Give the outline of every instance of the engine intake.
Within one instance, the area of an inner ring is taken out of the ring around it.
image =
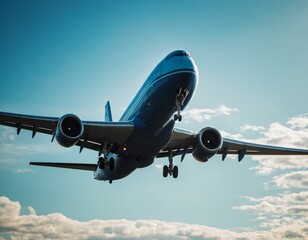
[[[197,137],[198,141],[198,143],[193,152],[193,157],[197,160],[201,162],[205,162],[214,155],[221,149],[223,142],[221,135],[217,129],[210,127],[206,127],[199,132]]]
[[[71,114],[67,114],[60,118],[60,119],[57,126],[56,139],[59,144],[64,147],[70,147],[76,144],[77,142],[81,137],[84,131],[84,127],[82,121],[75,115]]]

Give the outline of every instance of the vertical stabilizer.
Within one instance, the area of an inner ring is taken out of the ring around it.
[[[109,100],[105,106],[105,121],[110,122],[114,121],[112,119],[112,115],[111,110],[110,103]]]

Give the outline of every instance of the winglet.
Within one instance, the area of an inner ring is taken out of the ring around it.
[[[109,100],[105,106],[105,121],[110,122],[114,121],[112,119],[112,117],[110,104]]]

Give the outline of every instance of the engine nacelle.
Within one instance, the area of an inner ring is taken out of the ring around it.
[[[194,150],[192,154],[195,159],[201,162],[205,162],[214,155],[221,149],[223,142],[221,135],[217,129],[210,127],[206,127],[201,130],[198,134],[197,139],[198,139],[198,143]]]
[[[59,144],[64,147],[70,147],[76,144],[77,142],[81,137],[84,131],[84,127],[82,121],[75,115],[71,114],[67,114],[60,118],[60,119],[57,126],[56,135],[56,139]]]

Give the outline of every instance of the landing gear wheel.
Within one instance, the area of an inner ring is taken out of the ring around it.
[[[182,115],[175,114],[174,117],[174,121],[178,121],[176,120],[181,121],[182,119]]]
[[[168,156],[169,162],[169,166],[165,165],[164,164],[163,171],[163,177],[167,178],[166,177],[169,175],[174,177],[172,178],[177,178],[178,176],[178,168],[177,166],[173,166],[173,152],[171,151],[169,151],[169,158]]]
[[[114,170],[115,165],[115,161],[114,158],[110,158],[108,162],[105,158],[101,157],[100,157],[98,161],[98,165],[100,169],[104,169],[106,168],[110,170],[110,171]]]
[[[163,170],[163,177],[165,177],[166,178],[168,174],[169,171],[168,166],[164,165]]]
[[[100,169],[104,169],[105,167],[105,159],[101,157],[100,156],[98,163]]]
[[[110,171],[114,170],[115,163],[114,158],[110,158],[108,165],[109,165],[109,170],[112,170]]]
[[[173,178],[177,178],[178,176],[178,167],[176,166],[175,165],[172,171],[173,175]]]

